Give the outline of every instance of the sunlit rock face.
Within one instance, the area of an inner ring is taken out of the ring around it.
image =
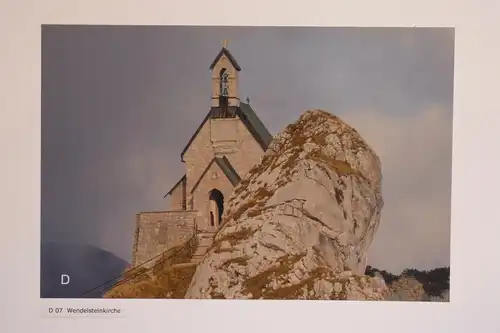
[[[339,118],[321,110],[309,110],[274,138],[260,164],[255,166],[235,189],[227,204],[223,227],[216,236],[213,245],[198,266],[185,298],[249,298],[272,299],[366,299],[383,300],[388,288],[381,278],[364,276],[368,249],[378,228],[383,204],[381,193],[381,167],[379,158],[358,133]]]

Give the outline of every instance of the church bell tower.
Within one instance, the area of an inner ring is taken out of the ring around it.
[[[210,66],[211,73],[212,89],[211,106],[220,110],[221,114],[231,114],[230,110],[240,106],[239,92],[238,87],[238,75],[241,69],[232,55],[227,48],[227,40],[224,40],[222,48]]]

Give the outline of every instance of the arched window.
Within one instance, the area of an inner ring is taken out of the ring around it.
[[[220,96],[224,97],[228,97],[229,93],[229,86],[228,73],[226,69],[224,68],[222,69],[221,70],[219,75],[220,81]]]

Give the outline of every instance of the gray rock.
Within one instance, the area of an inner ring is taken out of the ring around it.
[[[383,205],[381,193],[381,165],[378,157],[356,131],[337,117],[320,110],[312,110],[304,113],[297,122],[289,126],[272,141],[260,164],[256,165],[235,189],[228,203],[223,226],[216,236],[213,245],[197,269],[185,298],[271,298],[294,299],[383,299],[388,287],[378,279],[363,276],[366,266],[368,249],[379,226],[381,209]]]

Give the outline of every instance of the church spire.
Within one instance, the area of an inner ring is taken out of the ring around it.
[[[233,106],[238,107],[240,103],[238,88],[238,72],[242,70],[227,48],[228,42],[227,38],[222,40],[222,48],[212,63],[210,67],[212,74],[212,90],[211,103],[212,107],[218,107],[225,110]]]
[[[227,58],[236,71],[241,71],[241,67],[238,64],[233,56],[229,51],[227,48],[228,44],[228,40],[227,39],[223,39],[222,44],[222,48],[210,66],[210,70],[213,70],[216,65],[221,59],[223,57]]]

